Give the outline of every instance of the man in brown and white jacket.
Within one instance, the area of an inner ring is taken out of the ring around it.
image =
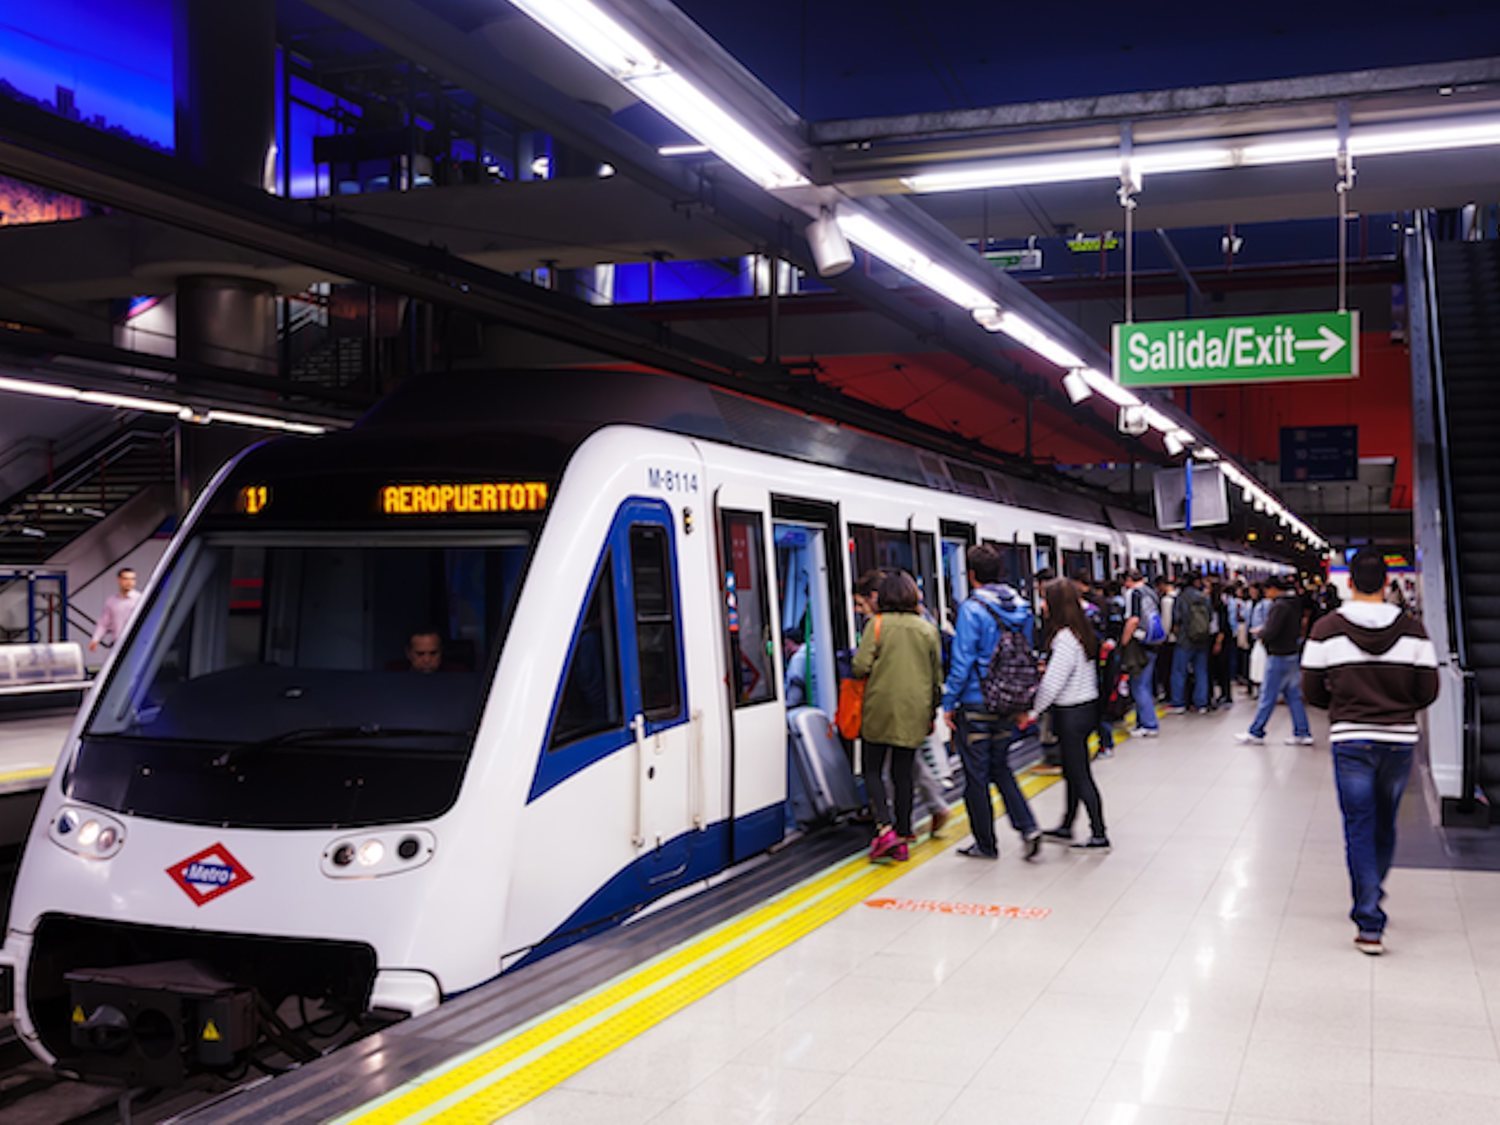
[[[1436,652],[1420,623],[1383,600],[1388,575],[1382,553],[1365,547],[1350,560],[1351,601],[1316,622],[1302,657],[1303,692],[1308,704],[1329,710],[1331,747],[1346,836],[1346,851],[1354,902],[1350,916],[1358,928],[1355,944],[1364,954],[1381,954],[1387,916],[1381,906],[1382,884],[1391,866],[1396,840],[1396,815],[1411,769],[1413,751],[1419,737],[1417,713],[1435,701],[1438,689]]]

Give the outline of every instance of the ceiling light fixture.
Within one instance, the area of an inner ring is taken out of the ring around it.
[[[210,409],[202,412],[186,404],[0,376],[0,391],[135,411],[175,416],[181,420],[207,424],[217,422],[309,435],[325,433],[329,427],[284,419],[229,410]]]
[[[518,8],[718,156],[761,187],[770,190],[805,185],[809,181],[788,160],[661,59],[610,15],[588,0],[510,0]]]
[[[822,277],[837,276],[853,266],[854,258],[849,242],[831,212],[824,210],[819,217],[806,227],[806,236],[818,273]]]
[[[1072,404],[1076,406],[1082,403],[1092,396],[1093,390],[1079,371],[1075,370],[1065,375],[1062,381],[1062,385]]]
[[[1165,448],[1169,455],[1176,456],[1182,453],[1184,449],[1184,444],[1178,436],[1177,432],[1175,431],[1165,435],[1164,442]]]
[[[666,145],[658,147],[658,154],[664,157],[671,157],[706,154],[711,151],[707,145],[699,143],[679,144]]]

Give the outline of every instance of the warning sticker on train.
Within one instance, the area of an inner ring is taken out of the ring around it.
[[[253,877],[247,868],[242,864],[221,844],[215,844],[166,869],[167,873],[196,905],[202,905],[251,881]]]

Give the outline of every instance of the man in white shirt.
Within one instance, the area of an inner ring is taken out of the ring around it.
[[[88,651],[96,651],[104,639],[113,645],[123,633],[139,603],[140,594],[136,587],[137,576],[134,569],[127,567],[117,571],[118,593],[107,598],[104,607],[88,645]]]

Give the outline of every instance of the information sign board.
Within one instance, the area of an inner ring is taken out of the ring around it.
[[[1283,427],[1280,431],[1280,480],[1284,483],[1357,481],[1359,477],[1358,446],[1358,427],[1350,425],[1333,426]]]
[[[1173,386],[1282,380],[1353,378],[1358,376],[1358,314],[1352,311],[1115,324],[1113,331],[1113,362],[1115,379],[1125,386]]]

